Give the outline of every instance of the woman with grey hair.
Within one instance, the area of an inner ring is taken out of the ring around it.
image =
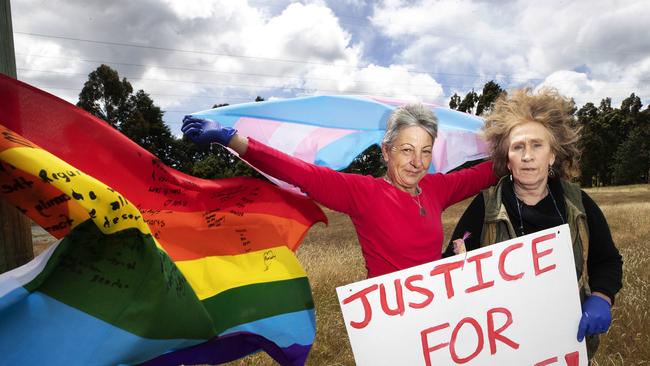
[[[234,129],[222,126],[217,122],[188,115],[184,118],[182,130],[194,143],[205,144],[217,142],[234,150],[244,159],[259,170],[298,187],[311,198],[329,208],[349,215],[355,227],[370,278],[435,260],[441,257],[443,236],[441,215],[443,210],[453,204],[478,193],[482,189],[497,183],[492,171],[492,164],[488,162],[449,174],[427,174],[432,158],[432,149],[437,133],[437,119],[432,111],[420,104],[411,104],[397,108],[390,116],[381,148],[383,157],[387,165],[387,174],[381,178],[345,173],[308,163],[280,152],[253,139],[242,136]]]

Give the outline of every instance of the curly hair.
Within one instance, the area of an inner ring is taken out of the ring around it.
[[[495,174],[500,177],[510,174],[507,167],[510,134],[515,127],[526,122],[538,122],[549,132],[551,149],[555,155],[555,161],[552,168],[561,178],[570,179],[579,176],[579,164],[580,150],[577,145],[580,137],[580,128],[577,127],[572,114],[574,102],[560,95],[555,89],[544,88],[535,94],[528,88],[514,90],[510,95],[504,94],[496,101],[492,111],[487,117],[482,133],[488,144],[493,161],[493,169]]]

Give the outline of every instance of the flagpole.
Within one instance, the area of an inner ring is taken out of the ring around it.
[[[31,231],[31,221],[19,211],[4,200],[0,198],[0,273],[3,273],[27,262],[33,258],[33,251]],[[0,73],[16,78],[16,69],[10,4],[10,0],[0,0]]]

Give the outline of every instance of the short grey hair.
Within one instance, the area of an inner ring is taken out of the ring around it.
[[[387,122],[386,131],[381,143],[391,148],[399,132],[406,127],[414,126],[418,126],[422,128],[432,137],[434,143],[437,136],[438,124],[438,119],[431,110],[420,103],[402,105],[395,109],[391,114]]]

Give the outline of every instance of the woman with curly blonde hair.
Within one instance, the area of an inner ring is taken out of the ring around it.
[[[579,175],[578,163],[580,152],[577,143],[579,139],[579,130],[576,126],[572,113],[574,106],[573,102],[563,97],[551,89],[542,89],[536,96],[528,89],[515,90],[509,98],[505,96],[497,100],[492,113],[487,117],[483,132],[483,136],[488,143],[493,161],[493,168],[496,175],[501,177],[510,174],[507,166],[508,162],[509,137],[514,128],[528,122],[537,122],[547,130],[551,149],[555,155],[555,161],[549,169],[549,174],[558,173],[561,178],[569,180]]]
[[[580,134],[572,115],[573,103],[552,89],[543,89],[535,94],[527,88],[499,97],[482,131],[491,151],[494,173],[501,178],[497,185],[485,190],[472,201],[456,226],[452,238],[466,237],[452,241],[445,252],[447,256],[500,242],[566,223],[575,237],[573,245],[583,313],[577,332],[578,342],[587,336],[587,346],[589,358],[595,353],[598,343],[597,335],[606,332],[611,322],[611,308],[615,295],[622,286],[622,259],[613,241],[606,219],[600,209],[589,196],[569,180],[579,175],[578,162],[580,151],[577,146]]]

